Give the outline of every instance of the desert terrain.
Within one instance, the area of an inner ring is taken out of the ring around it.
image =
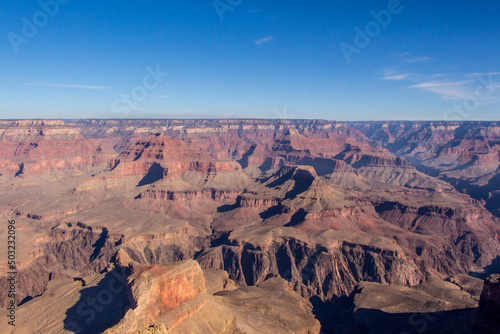
[[[500,124],[496,122],[341,122],[314,120],[24,120],[0,121],[0,238],[7,240],[8,221],[16,221],[16,327],[0,326],[3,333],[495,333],[499,330],[500,291],[497,275],[500,271]],[[0,316],[7,317],[9,269],[3,259],[0,265]],[[7,243],[0,243],[2,258],[7,258]]]

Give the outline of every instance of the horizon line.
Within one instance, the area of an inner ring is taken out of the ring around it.
[[[253,121],[257,120],[262,121],[287,121],[291,122],[298,121],[315,121],[352,123],[353,122],[448,122],[500,122],[500,119],[496,120],[490,119],[487,120],[483,119],[457,120],[409,120],[395,119],[373,120],[368,119],[366,120],[339,120],[315,118],[309,118],[299,119],[301,118],[289,119],[263,118],[20,118],[16,119],[10,118],[0,118],[0,121],[79,121],[90,121],[94,120],[105,121],[217,121],[221,120],[232,121]]]

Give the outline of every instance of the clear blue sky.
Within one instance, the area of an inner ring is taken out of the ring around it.
[[[200,1],[130,1],[60,0],[59,8],[43,9],[38,0],[7,0],[0,7],[0,118],[99,118],[122,117],[145,118],[316,118],[341,120],[432,119],[500,119],[500,1],[402,0],[397,7],[393,1],[282,1],[218,0],[216,9],[212,0]],[[384,17],[383,26],[376,22],[371,13],[389,9],[393,11],[390,20]],[[364,34],[368,24],[370,41],[355,40],[357,26]],[[159,66],[160,72],[169,72],[168,76],[160,75],[158,82],[150,75]],[[346,45],[357,51],[345,58]],[[49,3],[57,0],[41,0]]]

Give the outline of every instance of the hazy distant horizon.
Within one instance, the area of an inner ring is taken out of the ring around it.
[[[48,121],[52,120],[69,121],[88,121],[92,120],[101,121],[225,121],[240,121],[244,120],[249,121],[257,120],[262,121],[316,121],[352,123],[355,122],[368,122],[372,123],[379,122],[444,122],[442,123],[451,122],[500,122],[500,119],[484,120],[479,119],[457,120],[441,120],[423,119],[419,120],[415,119],[414,120],[396,119],[386,119],[376,120],[372,119],[362,120],[349,120],[331,119],[309,118],[296,119],[258,118],[22,118],[14,119],[0,118],[0,121],[22,121],[26,120],[39,121]]]

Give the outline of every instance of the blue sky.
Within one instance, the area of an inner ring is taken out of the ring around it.
[[[315,118],[339,120],[452,120],[498,120],[500,107],[500,1],[484,0],[477,4],[470,1],[431,1],[419,0],[361,1],[357,0],[272,2],[255,0],[155,1],[8,0],[0,10],[0,118],[305,118]]]

